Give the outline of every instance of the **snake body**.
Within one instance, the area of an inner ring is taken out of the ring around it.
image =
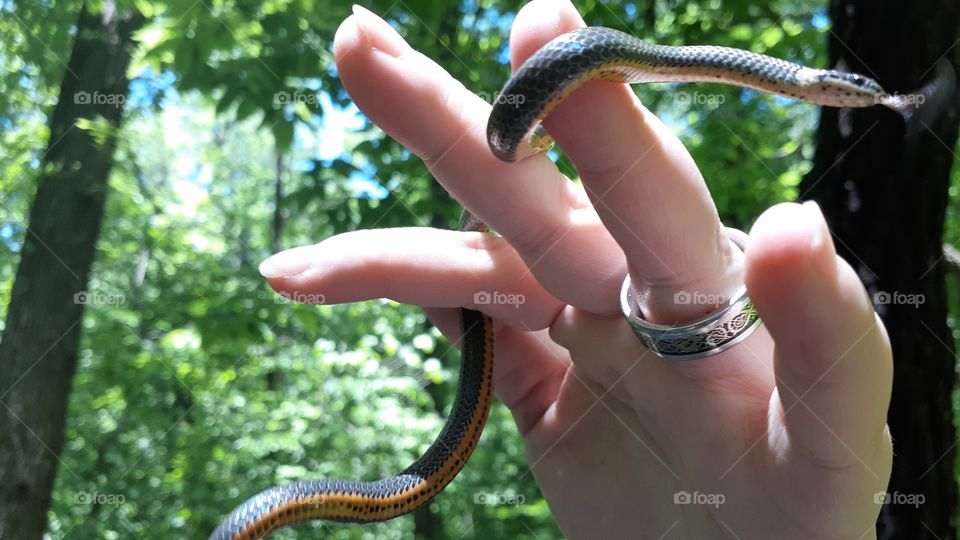
[[[499,159],[512,162],[551,145],[549,136],[536,132],[540,122],[569,94],[591,80],[607,80],[622,83],[677,82],[714,82],[749,88],[814,104],[838,107],[866,107],[881,103],[903,114],[910,107],[903,96],[888,94],[876,81],[858,74],[810,68],[772,57],[735,48],[715,46],[668,46],[649,43],[629,34],[603,27],[587,27],[561,35],[548,43],[527,60],[509,80],[497,98],[488,121],[487,136],[490,148]]]
[[[876,82],[861,75],[814,69],[743,50],[710,46],[675,47],[650,44],[630,35],[607,28],[590,27],[570,32],[551,41],[526,61],[507,82],[490,115],[487,132],[490,149],[501,160],[514,161],[549,144],[549,136],[535,131],[541,120],[571,92],[589,80],[600,79],[623,82],[721,82],[785,96],[815,104],[844,107],[864,107],[881,103],[900,111],[902,104],[890,98]],[[477,444],[488,415],[492,400],[493,326],[491,319],[477,311],[461,308],[462,356],[459,385],[452,411],[440,435],[419,460],[395,476],[371,482],[331,480],[302,481],[269,488],[248,499],[227,516],[210,536],[211,540],[250,540],[264,537],[276,529],[299,522],[318,519],[341,522],[373,522],[387,520],[412,511],[440,492],[460,471]],[[460,230],[485,230],[483,223],[466,212]]]
[[[371,482],[340,480],[301,481],[268,488],[243,503],[230,514],[210,536],[211,540],[246,540],[262,538],[278,528],[299,522],[317,519],[340,522],[374,522],[387,520],[407,513],[424,504],[443,489],[460,471],[476,446],[487,418],[492,400],[493,335],[492,320],[478,311],[460,308],[462,358],[458,391],[449,417],[440,435],[420,459],[395,476]]]

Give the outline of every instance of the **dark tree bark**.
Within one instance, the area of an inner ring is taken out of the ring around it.
[[[273,253],[279,253],[282,249],[281,239],[285,220],[285,211],[283,207],[283,202],[286,196],[283,178],[285,171],[283,160],[284,155],[278,148],[275,152],[275,176],[274,180],[275,190],[275,203],[271,233],[271,247]]]
[[[956,435],[952,421],[951,393],[956,381],[953,339],[946,323],[947,312],[942,239],[949,178],[957,140],[958,106],[953,98],[942,115],[919,126],[919,134],[904,138],[903,121],[894,113],[881,107],[858,110],[823,109],[814,167],[801,185],[803,198],[819,201],[833,230],[840,254],[856,269],[872,295],[889,332],[895,357],[893,397],[888,419],[894,442],[894,465],[889,492],[901,495],[923,495],[923,504],[885,504],[878,522],[878,538],[956,538],[953,520],[958,508],[954,468],[956,461]],[[889,91],[911,92],[934,73],[933,65],[942,58],[957,66],[956,42],[960,36],[960,4],[954,0],[919,0],[908,4],[886,0],[832,0],[829,11],[834,25],[829,44],[831,65],[873,76]]]
[[[77,23],[77,35],[60,90],[59,100],[49,119],[50,140],[42,160],[42,170],[10,302],[3,339],[0,343],[0,508],[0,538],[37,539],[45,532],[53,485],[63,443],[66,412],[76,363],[84,301],[96,300],[97,291],[89,291],[85,299],[78,295],[86,288],[102,218],[115,145],[115,132],[98,142],[90,132],[76,127],[77,120],[103,118],[114,131],[119,126],[129,85],[125,75],[130,59],[131,33],[143,23],[138,13],[119,11],[112,0],[107,0],[97,15],[82,9]]]

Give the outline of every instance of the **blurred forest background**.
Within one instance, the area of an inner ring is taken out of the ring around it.
[[[0,1],[0,328],[3,332],[38,184],[59,152],[82,148],[79,137],[112,151],[102,219],[88,282],[86,270],[73,270],[71,243],[51,247],[50,278],[36,290],[69,289],[74,295],[39,301],[79,320],[65,334],[78,337],[73,366],[46,365],[42,353],[21,359],[38,380],[31,391],[69,393],[65,425],[35,426],[38,459],[49,459],[56,471],[46,530],[51,538],[201,538],[240,500],[275,483],[313,477],[379,478],[404,468],[435,439],[455,390],[459,355],[416,308],[383,301],[341,306],[300,305],[280,298],[260,278],[256,265],[272,253],[355,229],[416,225],[454,228],[460,208],[433,180],[422,163],[361,116],[339,83],[331,52],[334,31],[350,11],[350,3],[337,0],[145,0],[85,2],[96,16],[82,19],[80,0]],[[813,169],[819,108],[712,84],[676,94],[655,86],[636,89],[646,104],[676,130],[701,167],[727,225],[746,229],[771,204],[806,197],[801,181]],[[497,403],[477,451],[459,478],[426,508],[393,522],[371,526],[324,526],[328,538],[554,538],[561,536],[530,474],[511,416]],[[832,21],[826,1],[654,0],[576,3],[589,24],[620,28],[662,43],[727,45],[826,67]],[[364,5],[387,19],[412,43],[489,102],[509,75],[507,38],[519,2],[375,0]],[[76,43],[91,45],[77,23],[94,25],[105,11],[122,21],[113,28],[129,58],[95,56],[75,65]],[[98,62],[123,74],[120,96],[78,90],[62,96],[69,73],[81,80]],[[960,241],[960,168],[951,173],[944,243]],[[957,338],[958,273],[946,272],[951,336]],[[0,414],[21,416],[11,400],[18,380],[0,383]],[[67,206],[50,203],[51,228],[88,230],[95,225],[54,220]],[[56,355],[60,336],[31,338]],[[0,446],[19,439],[20,424],[0,433]],[[80,111],[72,125],[58,127],[56,114]],[[576,175],[565,158],[555,155],[566,172]]]

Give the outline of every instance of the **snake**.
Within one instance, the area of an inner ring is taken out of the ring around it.
[[[615,29],[588,26],[556,37],[533,54],[509,79],[494,102],[487,124],[487,142],[493,154],[502,161],[513,162],[549,148],[553,141],[540,124],[558,104],[578,88],[594,79],[622,83],[679,82],[716,82],[748,88],[817,105],[840,107],[866,107],[881,104],[909,117],[913,104],[904,96],[887,93],[875,80],[855,73],[811,68],[746,50],[716,46],[669,46],[650,43]],[[210,540],[249,540],[262,538],[282,527],[311,520],[353,523],[380,522],[401,516],[427,503],[457,476],[476,447],[490,411],[493,394],[494,330],[492,318],[475,309],[459,308],[461,360],[458,389],[451,411],[438,437],[419,459],[397,475],[374,481],[336,480],[328,479],[299,481],[271,487],[249,498],[230,513],[210,536]],[[486,232],[483,222],[466,210],[458,230]]]

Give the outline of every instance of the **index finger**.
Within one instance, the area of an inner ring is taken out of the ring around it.
[[[462,86],[434,62],[414,50],[382,19],[359,7],[339,28],[334,43],[334,53],[342,82],[357,106],[375,123],[425,161],[431,172],[454,196],[513,245],[536,277],[557,298],[597,314],[616,311],[618,288],[626,269],[623,254],[601,224],[582,192],[543,157],[516,166],[504,163],[494,157],[486,144],[485,127],[491,106]]]

